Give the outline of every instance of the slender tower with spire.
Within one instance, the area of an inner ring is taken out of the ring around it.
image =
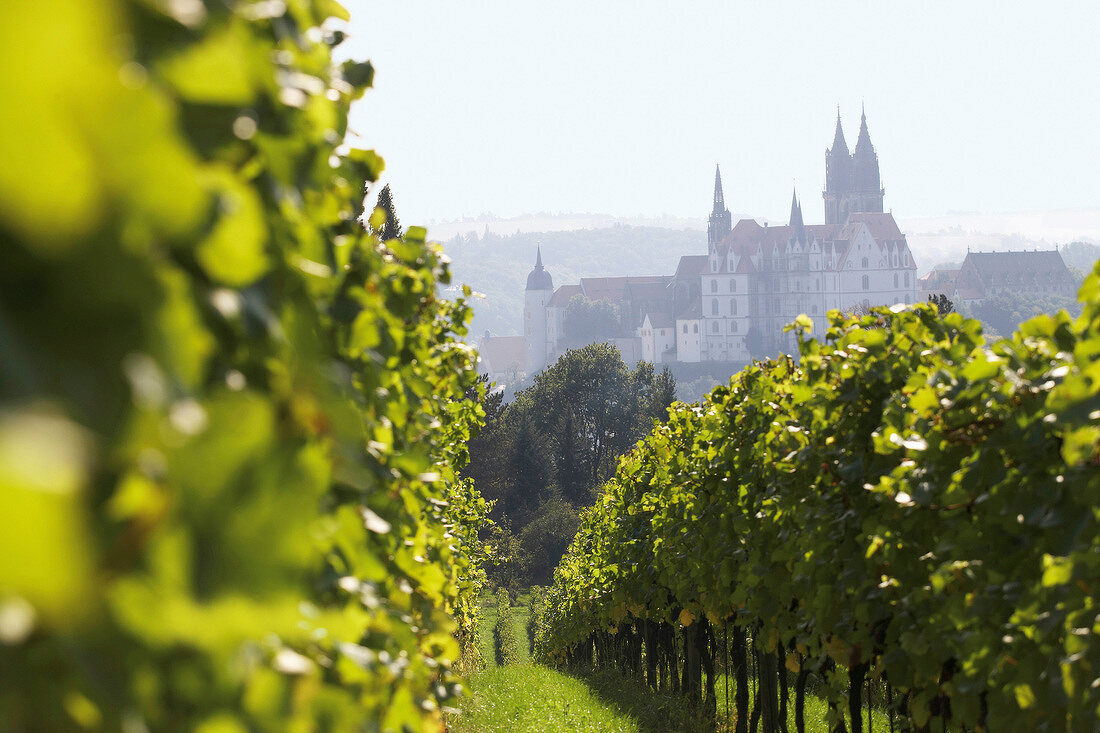
[[[732,231],[731,214],[725,205],[719,166],[716,165],[714,196],[712,212],[709,219],[708,234],[708,248],[712,249]]]
[[[538,246],[535,266],[528,276],[525,294],[524,321],[524,333],[526,352],[526,365],[528,375],[532,375],[546,366],[549,345],[548,340],[547,306],[553,294],[553,284],[551,276],[544,268],[541,257],[541,246]]]

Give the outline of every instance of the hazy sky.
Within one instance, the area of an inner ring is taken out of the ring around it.
[[[736,214],[786,220],[793,185],[798,187],[808,222],[823,221],[824,150],[831,142],[839,103],[849,147],[855,143],[862,100],[880,162],[887,205],[897,216],[929,216],[962,211],[999,212],[1100,207],[1100,4],[1093,2],[853,2],[575,0],[345,0],[353,18],[345,53],[374,61],[375,86],[351,113],[361,143],[382,153],[403,224],[425,223],[490,212],[505,217],[540,211],[701,217],[709,212],[715,162],[721,163],[727,206]]]

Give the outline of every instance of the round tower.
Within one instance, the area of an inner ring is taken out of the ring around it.
[[[524,321],[524,333],[526,352],[526,364],[528,376],[532,376],[546,366],[548,350],[548,340],[547,307],[553,292],[553,283],[550,274],[544,269],[541,258],[541,247],[539,247],[535,267],[528,275],[525,294]]]

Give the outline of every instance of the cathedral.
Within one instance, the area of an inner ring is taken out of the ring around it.
[[[579,284],[555,287],[539,252],[526,286],[523,337],[526,349],[526,372],[531,375],[552,363],[566,350],[565,309],[573,297],[610,301],[618,307],[624,330],[605,339],[618,345],[628,363],[644,359],[656,364],[710,362],[734,365],[795,348],[793,335],[782,330],[801,313],[814,319],[814,336],[823,336],[826,312],[917,301],[916,263],[891,213],[885,212],[878,157],[872,145],[864,113],[853,152],[848,150],[839,113],[832,145],[825,153],[824,224],[805,224],[798,193],[792,195],[789,222],[784,226],[761,225],[751,218],[733,223],[724,199],[720,170],[716,168],[706,254],[682,256],[674,274],[637,277],[582,278]]]

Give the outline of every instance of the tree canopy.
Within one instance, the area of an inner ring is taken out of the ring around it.
[[[532,386],[518,393],[512,403],[505,405],[491,392],[483,404],[487,420],[481,433],[470,441],[470,462],[465,471],[486,498],[496,502],[492,516],[519,538],[523,556],[521,575],[529,581],[545,581],[577,527],[577,510],[591,504],[596,489],[613,473],[615,461],[651,428],[655,420],[663,420],[675,398],[675,381],[667,370],[657,373],[652,364],[643,361],[631,371],[616,348],[608,344],[593,344],[566,353],[554,364],[536,376]]]

